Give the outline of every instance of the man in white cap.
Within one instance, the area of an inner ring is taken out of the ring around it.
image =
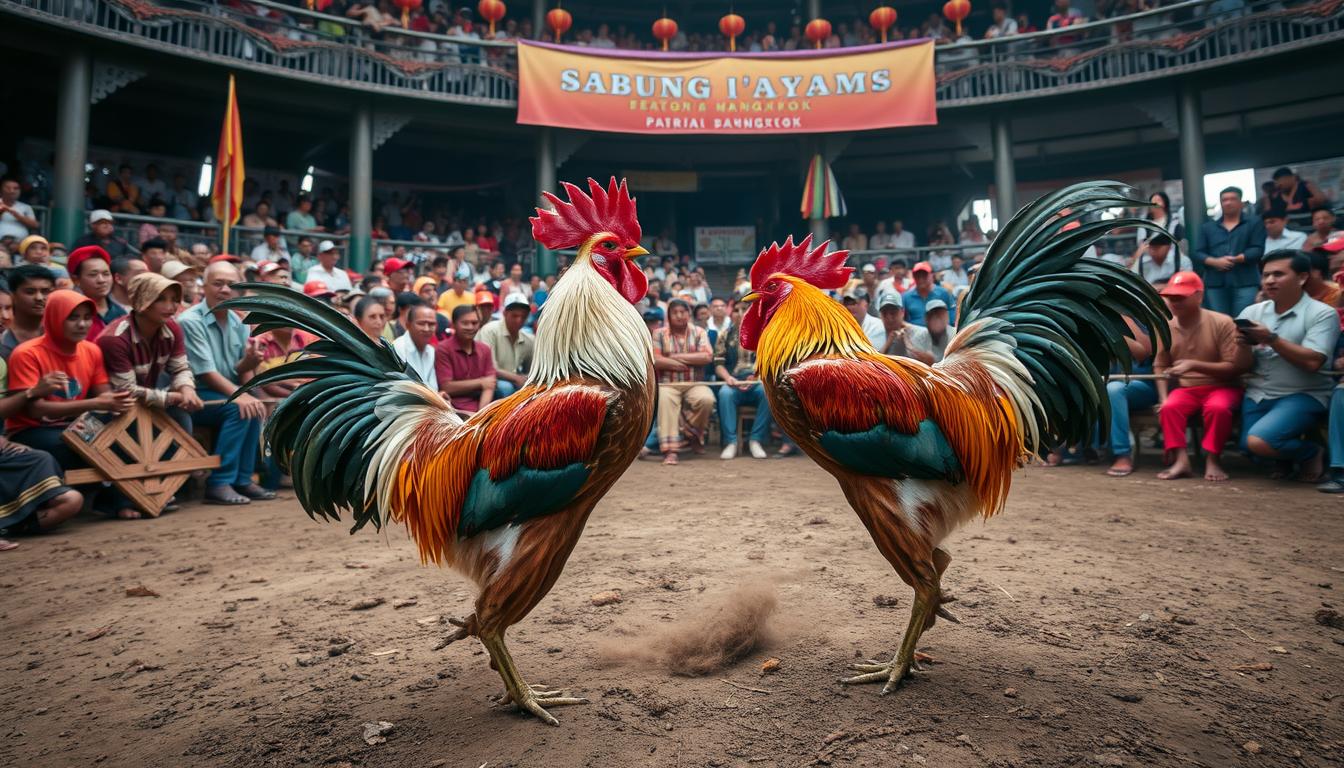
[[[900,294],[893,291],[882,292],[878,305],[879,316],[886,332],[886,343],[879,351],[886,355],[912,358],[931,365],[934,361],[931,338],[925,328],[905,322],[905,312]]]
[[[91,211],[89,218],[90,231],[79,238],[70,246],[72,251],[83,246],[94,245],[101,247],[113,259],[120,258],[130,255],[128,246],[125,240],[115,236],[113,216],[109,211],[102,209]]]
[[[845,292],[842,297],[842,302],[845,307],[862,327],[863,332],[875,349],[880,350],[885,346],[886,334],[882,321],[869,313],[869,294],[862,285],[856,285]]]
[[[336,244],[330,240],[322,240],[318,247],[317,265],[309,267],[307,274],[307,281],[319,280],[334,292],[343,291],[351,291],[353,287],[347,273],[336,265],[339,259],[340,254]]]
[[[941,299],[932,299],[925,303],[925,324],[931,343],[934,362],[939,362],[943,360],[947,346],[957,330],[949,325],[950,311],[946,302]]]
[[[514,292],[505,296],[501,318],[488,322],[475,337],[491,349],[496,370],[496,398],[502,398],[514,393],[525,383],[532,358],[534,341],[533,335],[523,327],[532,311],[527,296],[520,292]]]

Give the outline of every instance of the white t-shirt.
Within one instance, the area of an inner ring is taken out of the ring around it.
[[[861,324],[863,332],[875,349],[880,350],[885,346],[886,336],[885,326],[880,319],[866,313]]]
[[[18,242],[27,237],[31,232],[11,213],[7,211],[0,218],[0,238],[7,236],[13,236]],[[35,218],[35,214],[32,207],[21,201],[17,201],[8,207],[26,217]]]
[[[284,241],[282,238],[279,249],[273,250],[264,242],[253,249],[250,253],[250,258],[253,262],[270,261],[277,261],[281,258],[288,258],[288,253],[284,246]]]
[[[435,369],[435,344],[426,344],[422,352],[416,349],[409,333],[404,333],[392,342],[392,347],[398,354],[420,378],[421,382],[434,391],[438,391],[437,379]]]
[[[1141,275],[1145,281],[1154,285],[1167,282],[1178,271],[1192,271],[1193,267],[1189,257],[1182,253],[1178,260],[1174,247],[1160,265],[1148,253],[1141,253],[1131,270]]]
[[[913,233],[904,229],[902,232],[891,235],[891,248],[915,248],[915,238]]]
[[[329,290],[336,291],[344,290],[349,292],[353,287],[347,272],[337,267],[331,272],[326,271],[321,264],[310,266],[305,277],[307,281],[318,280],[323,282]]]
[[[1264,248],[1264,253],[1269,253],[1278,250],[1287,249],[1300,251],[1306,240],[1306,234],[1298,231],[1285,229],[1280,238],[1272,238],[1266,237]]]

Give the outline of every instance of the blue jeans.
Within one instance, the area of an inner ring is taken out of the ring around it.
[[[1344,469],[1344,388],[1337,387],[1333,391],[1330,403],[1328,420],[1329,434],[1328,441],[1330,456],[1330,467],[1336,469]]]
[[[1110,433],[1110,448],[1115,457],[1125,457],[1131,454],[1130,431],[1130,411],[1148,408],[1156,405],[1157,397],[1154,383],[1147,381],[1126,381],[1117,380],[1106,383],[1111,412]]]
[[[726,446],[737,442],[737,418],[739,406],[751,406],[756,408],[751,430],[750,440],[763,443],[768,441],[771,422],[771,415],[762,384],[756,383],[744,391],[725,385],[720,387],[717,394],[717,404],[723,444]]]
[[[518,387],[513,383],[502,378],[496,378],[495,391],[494,399],[498,400],[511,395],[518,391]]]
[[[235,402],[224,405],[211,405],[198,412],[193,419],[195,423],[216,429],[215,453],[221,458],[220,467],[212,472],[206,483],[210,486],[235,485],[240,486],[250,484],[257,458],[262,423],[260,419],[242,419]],[[199,393],[202,400],[226,399],[226,395],[206,389]]]
[[[1228,315],[1235,318],[1248,306],[1254,303],[1259,289],[1258,285],[1236,287],[1232,286],[1206,287],[1205,292],[1205,308]]]
[[[1257,403],[1247,396],[1243,401],[1243,425],[1241,447],[1243,451],[1248,451],[1247,443],[1250,436],[1255,436],[1269,444],[1278,454],[1277,458],[1298,463],[1312,459],[1320,448],[1316,445],[1301,439],[1302,435],[1325,415],[1326,407],[1313,397],[1302,393],[1296,393],[1281,398],[1265,399]]]

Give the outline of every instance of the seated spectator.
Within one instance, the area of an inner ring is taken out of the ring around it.
[[[458,306],[474,306],[475,297],[474,292],[469,289],[469,281],[471,274],[471,268],[465,264],[461,264],[454,273],[450,289],[442,293],[439,297],[437,303],[438,310],[449,318]]]
[[[715,374],[724,384],[718,389],[717,398],[720,429],[724,446],[720,456],[723,461],[736,458],[738,451],[737,423],[739,406],[749,406],[755,409],[748,445],[752,457],[758,459],[769,458],[764,445],[769,440],[772,421],[768,402],[756,372],[756,352],[741,347],[738,333],[724,333],[719,336],[714,348]],[[739,325],[747,306],[739,302],[734,307],[732,319]]]
[[[1317,486],[1317,490],[1326,493],[1337,494],[1344,493],[1344,378],[1341,379],[1332,392],[1328,412],[1329,468],[1326,477]],[[1334,360],[1333,369],[1337,371],[1344,370],[1344,353]]]
[[[475,307],[477,311],[481,326],[497,318],[495,311],[497,304],[497,299],[496,295],[485,289],[478,288],[475,293]]]
[[[845,250],[854,251],[860,251],[867,250],[868,246],[868,239],[862,232],[859,223],[851,223],[848,228],[848,233],[843,239],[840,247]]]
[[[730,316],[727,303],[723,298],[712,298],[709,304],[710,314],[705,327],[715,338],[717,345],[717,339],[734,326],[734,319]]]
[[[334,292],[343,291],[349,291],[353,288],[349,275],[337,265],[340,257],[340,251],[334,242],[330,240],[324,240],[319,244],[316,258],[318,263],[314,266],[310,266],[307,272],[307,281],[319,280]]]
[[[1265,249],[1266,253],[1279,250],[1302,250],[1306,240],[1306,234],[1298,231],[1287,229],[1287,215],[1282,207],[1271,205],[1264,213],[1262,217],[1266,233]]]
[[[109,323],[127,314],[125,309],[108,298],[112,287],[111,260],[106,252],[98,246],[84,246],[71,252],[68,261],[68,267],[76,283],[77,290],[92,301],[95,307],[95,314],[89,334],[89,341],[95,341]]]
[[[1335,229],[1336,217],[1332,209],[1324,205],[1312,210],[1312,230],[1307,236],[1302,248],[1306,250],[1312,250],[1339,236],[1343,233]]]
[[[0,239],[11,237],[16,241],[22,241],[39,230],[40,226],[33,209],[27,204],[20,201],[21,185],[17,178],[4,178],[0,183]]]
[[[882,293],[879,302],[879,314],[886,336],[885,345],[878,350],[883,354],[893,356],[908,357],[927,364],[933,364],[932,344],[927,329],[905,322],[905,313],[900,294],[893,292]]]
[[[302,193],[297,200],[297,207],[288,213],[285,220],[285,228],[297,231],[325,231],[324,227],[319,224],[312,212],[314,204],[308,195]]]
[[[1251,369],[1242,407],[1243,416],[1242,447],[1257,456],[1276,460],[1280,465],[1276,476],[1287,477],[1293,464],[1299,466],[1299,477],[1304,480],[1319,479],[1324,465],[1322,448],[1301,438],[1324,418],[1333,383],[1321,370],[1333,352],[1341,330],[1337,311],[1307,296],[1304,289],[1310,270],[1309,258],[1303,252],[1283,251],[1267,254],[1262,261],[1262,290],[1267,300],[1247,307],[1238,318],[1251,322],[1238,324],[1242,365]]]
[[[1156,392],[1168,468],[1158,474],[1159,479],[1169,480],[1192,476],[1193,472],[1186,444],[1187,423],[1192,416],[1201,414],[1203,429],[1202,447],[1206,455],[1204,479],[1211,482],[1224,482],[1229,478],[1221,464],[1221,452],[1232,432],[1234,416],[1241,403],[1243,391],[1240,379],[1244,363],[1237,341],[1236,327],[1230,317],[1202,307],[1203,283],[1196,273],[1187,270],[1174,276],[1160,292],[1174,317],[1170,325],[1172,340],[1170,347],[1158,351],[1154,365]]]
[[[881,350],[885,345],[886,336],[882,321],[869,313],[869,298],[868,293],[861,284],[846,291],[842,297],[842,303],[862,328],[864,334],[875,349]]]
[[[479,315],[473,307],[459,306],[452,313],[453,335],[436,345],[435,372],[440,392],[458,411],[475,412],[484,408],[495,399],[496,373],[490,348],[475,338],[481,326]]]
[[[899,259],[895,259],[891,262],[890,274],[879,281],[878,290],[879,297],[886,292],[895,292],[902,295],[914,287],[913,277],[908,273],[906,261]]]
[[[929,335],[931,350],[935,362],[941,362],[945,355],[946,348],[956,333],[956,328],[950,325],[951,310],[948,304],[940,299],[933,299],[925,303],[925,327]]]
[[[7,273],[7,281],[10,291],[13,315],[0,338],[0,359],[8,360],[15,348],[22,343],[40,337],[43,332],[42,325],[46,303],[54,288],[55,278],[51,271],[37,265],[25,264],[10,269]]]
[[[277,220],[272,217],[270,204],[264,200],[260,200],[251,212],[241,218],[240,226],[247,228],[251,228],[262,229],[267,227],[278,228],[279,224]]]
[[[712,297],[712,291],[706,283],[704,274],[702,269],[698,268],[691,271],[687,277],[688,283],[685,289],[694,299],[694,303],[699,304],[707,304]]]
[[[122,213],[135,214],[141,213],[141,193],[137,184],[133,181],[132,168],[127,164],[122,164],[119,168],[117,177],[108,180],[105,190],[105,194],[112,208]]]
[[[281,236],[280,228],[273,226],[268,226],[263,229],[263,242],[251,250],[249,259],[255,263],[268,262],[278,263],[282,260],[288,261],[287,245]]]
[[[945,307],[953,307],[956,303],[949,292],[934,282],[932,266],[927,262],[918,262],[911,271],[915,286],[901,295],[906,314],[906,321],[921,326],[925,325],[926,303],[933,300],[941,300]],[[955,314],[949,318],[949,323],[955,323]]]
[[[414,263],[400,258],[393,257],[386,259],[383,263],[383,271],[384,277],[387,282],[387,287],[395,293],[407,292],[411,289],[414,270]]]
[[[497,380],[495,390],[496,398],[503,398],[512,394],[522,387],[527,380],[535,343],[533,334],[524,327],[532,310],[526,296],[517,291],[505,298],[503,311],[500,319],[490,321],[481,328],[477,339],[490,348]]]
[[[1176,272],[1193,271],[1193,266],[1189,258],[1183,254],[1173,252],[1173,243],[1171,237],[1162,232],[1153,236],[1140,246],[1132,270],[1141,276],[1151,285],[1159,289],[1167,283]]]
[[[410,310],[425,303],[419,296],[408,290],[397,294],[395,298],[394,310],[391,316],[391,322],[394,339],[404,335],[409,325],[408,315]]]
[[[965,267],[965,259],[961,253],[953,253],[950,258],[950,266],[941,274],[942,285],[950,291],[955,291],[959,288],[969,287],[970,279]]]
[[[196,380],[196,388],[204,400],[223,401],[234,395],[241,385],[252,377],[263,358],[263,346],[249,339],[249,329],[235,313],[216,307],[233,295],[232,285],[239,280],[237,269],[227,261],[210,263],[205,272],[202,301],[182,312],[177,319],[183,332],[188,360]],[[250,394],[237,394],[232,402],[207,405],[194,419],[197,424],[217,429],[214,452],[220,456],[220,465],[208,478],[204,501],[208,504],[245,505],[254,500],[272,499],[276,495],[253,482],[252,476],[257,462],[261,422],[266,414],[266,405]]]
[[[1307,254],[1310,266],[1309,276],[1304,288],[1308,296],[1333,308],[1340,307],[1341,290],[1340,286],[1329,279],[1329,252],[1325,249],[1324,244]]]
[[[892,249],[893,238],[887,231],[886,223],[880,220],[875,223],[873,235],[869,237],[868,246],[870,250],[878,251]]]
[[[1272,178],[1275,190],[1272,202],[1289,214],[1303,214],[1329,204],[1328,200],[1315,185],[1303,179],[1289,167],[1281,167],[1274,171]]]
[[[431,305],[421,304],[410,308],[407,320],[407,331],[392,343],[392,347],[415,373],[423,384],[436,392],[440,390],[436,373],[436,342],[438,314]]]
[[[22,240],[18,246],[17,252],[20,258],[15,261],[16,265],[20,263],[28,263],[42,266],[51,271],[56,278],[57,283],[65,282],[65,285],[57,285],[58,288],[63,287],[69,288],[73,286],[73,282],[69,280],[69,274],[65,267],[54,263],[51,258],[51,248],[48,240],[40,235],[30,235]]]
[[[287,260],[278,262],[263,261],[256,265],[257,279],[261,282],[284,287],[289,287],[291,283]]]
[[[654,364],[659,383],[658,393],[657,432],[665,466],[678,464],[678,451],[690,446],[695,453],[702,453],[710,415],[716,401],[714,393],[705,385],[681,386],[677,385],[705,381],[704,367],[713,361],[713,351],[705,331],[691,323],[691,306],[684,299],[673,299],[668,305],[666,325],[653,333]]]
[[[112,259],[111,266],[112,286],[109,295],[109,300],[116,303],[124,310],[130,311],[130,299],[128,290],[129,282],[136,276],[149,270],[143,260],[132,257],[128,258]]]
[[[353,312],[354,319],[359,328],[372,340],[376,342],[386,337],[387,327],[387,314],[385,301],[382,296],[369,295],[360,298],[354,307]]]
[[[158,240],[163,242],[164,260],[177,260],[202,269],[209,259],[197,263],[191,251],[181,247],[178,242],[178,229],[176,224],[170,223],[163,223],[158,226]]]
[[[177,282],[181,290],[179,306],[179,311],[185,309],[198,301],[199,297],[198,283],[199,271],[194,267],[179,261],[166,261],[161,270],[162,276]]]
[[[143,252],[145,242],[160,239],[159,227],[154,222],[143,222],[139,228],[136,240]],[[148,204],[148,215],[160,219],[166,215],[166,203],[161,199],[153,197]]]
[[[879,293],[879,285],[878,266],[873,263],[866,263],[860,269],[857,284],[863,288],[869,300],[868,309],[868,314],[876,318],[878,313],[875,303]],[[855,285],[855,281],[851,281],[850,286]]]
[[[125,240],[115,235],[115,227],[113,217],[109,211],[100,209],[91,212],[89,218],[90,231],[80,237],[70,246],[74,250],[84,246],[95,245],[100,247],[112,258],[120,258],[134,255]]]

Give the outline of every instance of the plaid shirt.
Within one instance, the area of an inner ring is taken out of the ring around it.
[[[741,348],[739,334],[734,331],[734,327],[730,326],[723,331],[719,333],[714,352],[714,362],[716,366],[721,365],[736,379],[745,380],[755,375],[756,361],[756,352]]]
[[[165,407],[169,391],[184,387],[194,387],[194,380],[186,354],[183,331],[174,320],[168,320],[154,338],[146,338],[141,335],[131,315],[125,315],[113,321],[97,339],[96,343],[103,353],[104,363],[113,389],[130,391],[137,399],[149,406]],[[160,377],[165,372],[171,377],[167,389],[158,388]]]
[[[661,328],[654,333],[652,340],[655,357],[667,357],[677,354],[700,352],[712,354],[712,350],[705,330],[691,323],[684,334],[676,335],[667,328]],[[670,383],[705,380],[704,366],[694,366],[686,371],[676,371],[664,370],[658,372],[658,382],[663,383]]]

